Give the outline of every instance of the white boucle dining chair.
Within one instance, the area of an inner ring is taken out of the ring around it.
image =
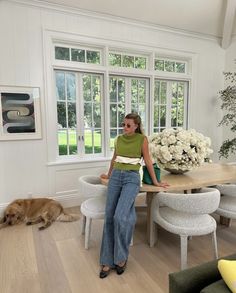
[[[105,215],[105,211],[107,194],[107,186],[101,184],[101,180],[99,176],[91,175],[83,175],[78,180],[79,183],[78,190],[79,195],[81,195],[86,199],[82,203],[80,209],[83,216],[82,230],[82,234],[85,235],[85,249],[89,249],[89,243],[91,231],[91,225],[93,219],[104,219]],[[133,237],[132,235],[130,246],[133,246]]]
[[[226,184],[216,185],[215,187],[219,190],[221,195],[220,202],[218,209],[216,211],[217,214],[228,219],[229,220],[228,225],[229,227],[232,220],[232,219],[236,219],[236,183],[229,183],[231,184]],[[229,162],[225,165],[236,165],[236,162]]]
[[[213,213],[218,207],[220,200],[220,193],[217,189],[211,188],[202,188],[199,193],[184,194],[161,192],[156,194],[152,202],[151,212],[154,229],[151,231],[150,240],[154,239],[153,243],[149,244],[154,245],[156,238],[157,229],[155,224],[159,225],[166,230],[172,233],[180,235],[181,257],[181,269],[187,268],[187,254],[188,236],[194,236],[205,235],[211,233],[213,242],[215,258],[218,258],[218,254],[216,236],[216,220],[208,214]]]
[[[91,231],[91,225],[93,219],[104,219],[105,213],[106,198],[107,192],[107,187],[101,184],[101,180],[99,176],[89,175],[83,175],[78,180],[79,182],[78,191],[80,195],[87,199],[82,202],[80,210],[83,216],[82,234],[85,234],[85,249],[89,249],[89,242]]]

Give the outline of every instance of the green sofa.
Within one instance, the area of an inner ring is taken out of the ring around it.
[[[214,260],[185,270],[169,274],[169,293],[227,293],[231,292],[221,277],[217,267],[218,260]],[[223,259],[236,260],[236,254],[235,254],[221,258]]]

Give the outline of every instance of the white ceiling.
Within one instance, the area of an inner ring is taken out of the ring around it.
[[[56,4],[60,4],[69,7],[96,12],[111,16],[115,16],[134,20],[161,26],[192,32],[218,37],[223,37],[226,9],[227,5],[231,5],[228,9],[232,15],[230,20],[232,24],[228,30],[232,31],[236,35],[236,30],[235,13],[232,14],[232,8],[235,12],[236,0],[39,0],[43,2]],[[230,16],[226,14],[228,19]]]

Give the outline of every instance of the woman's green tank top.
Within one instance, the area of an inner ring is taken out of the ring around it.
[[[130,158],[140,158],[141,160],[142,154],[142,147],[145,135],[138,133],[134,133],[136,134],[130,135],[130,136],[125,134],[121,135],[118,136],[115,142],[115,147],[117,157],[118,156]],[[123,163],[115,162],[113,167],[114,169],[127,170],[139,170],[140,168],[140,163],[135,164]]]

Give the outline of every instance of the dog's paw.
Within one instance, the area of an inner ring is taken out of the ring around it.
[[[32,225],[32,222],[28,221],[27,223],[26,221],[26,225]]]
[[[45,229],[47,227],[41,226],[37,229],[39,230],[40,230],[40,231]]]

